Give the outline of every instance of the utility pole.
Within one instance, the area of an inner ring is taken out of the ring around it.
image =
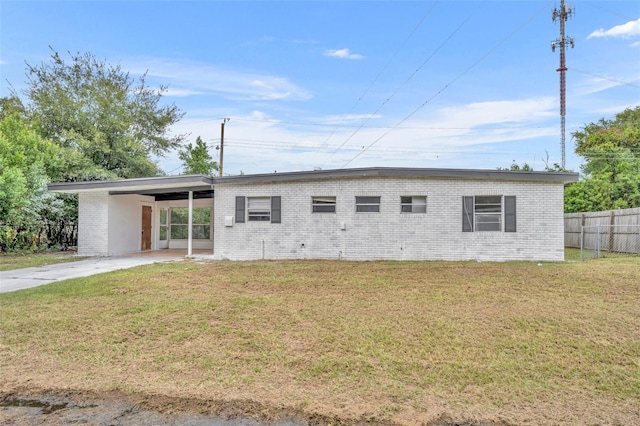
[[[220,147],[220,151],[219,172],[219,176],[222,177],[223,175],[223,159],[224,137],[224,131],[226,122],[230,121],[230,118],[224,118],[222,123],[221,124],[221,130]]]
[[[573,15],[574,11],[573,7],[566,4],[564,0],[560,0],[560,7],[552,10],[552,19],[555,23],[557,19],[560,23],[560,38],[551,42],[552,51],[555,52],[556,47],[560,47],[560,65],[557,70],[560,74],[560,105],[561,127],[561,149],[562,159],[561,164],[563,170],[565,167],[565,134],[566,126],[565,122],[566,118],[566,73],[567,69],[566,65],[565,54],[566,46],[569,45],[573,48],[575,44],[574,38],[565,36],[565,23],[569,17]]]

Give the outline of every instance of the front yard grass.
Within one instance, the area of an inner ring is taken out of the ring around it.
[[[55,252],[18,253],[0,253],[0,271],[28,268],[31,267],[38,267],[53,264],[71,262],[84,259],[86,258],[77,256],[75,251],[57,251]]]
[[[157,264],[0,295],[0,367],[3,378],[0,389],[4,393],[19,389],[108,391],[209,400],[256,401],[264,406],[320,415],[348,424],[360,421],[420,424],[443,418],[491,424],[640,424],[640,259],[635,257],[552,264],[471,262],[362,262],[328,261],[186,262]]]

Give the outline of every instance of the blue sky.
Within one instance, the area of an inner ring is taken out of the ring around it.
[[[560,140],[558,50],[551,52],[551,41],[559,38],[559,24],[552,21],[551,12],[559,1],[347,1],[231,1],[0,1],[0,97],[9,95],[8,83],[20,91],[25,82],[25,61],[33,65],[48,60],[51,46],[60,52],[89,52],[136,75],[146,72],[148,84],[170,86],[162,100],[175,104],[187,114],[172,131],[189,134],[188,142],[201,135],[216,156],[222,118],[231,118],[225,128],[224,173],[231,174],[379,166],[392,167],[481,168],[507,167],[514,161],[542,170],[548,157],[549,164],[561,162]],[[567,168],[578,171],[581,158],[574,156],[571,133],[587,124],[640,104],[640,2],[636,1],[569,1],[576,11],[566,25],[566,34],[575,39],[575,48],[567,50]],[[175,152],[157,161],[168,174],[179,174],[182,168]]]

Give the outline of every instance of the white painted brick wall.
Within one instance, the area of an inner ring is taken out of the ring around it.
[[[78,255],[83,256],[108,256],[108,192],[104,191],[79,193],[78,241]]]
[[[216,256],[233,260],[318,258],[358,260],[382,259],[409,260],[441,259],[448,260],[535,260],[562,261],[564,257],[563,224],[563,183],[554,183],[424,178],[377,178],[328,179],[323,181],[258,184],[217,185],[215,189],[216,214],[214,220],[215,245],[214,252]],[[471,195],[515,195],[517,200],[517,232],[462,232],[462,197]],[[282,224],[256,222],[236,223],[231,227],[224,227],[224,216],[235,216],[235,195],[244,196],[282,196]],[[427,196],[427,214],[400,214],[400,196]],[[337,196],[336,214],[311,214],[311,196]],[[355,213],[355,196],[381,196],[380,213]],[[339,229],[344,221],[347,230]]]

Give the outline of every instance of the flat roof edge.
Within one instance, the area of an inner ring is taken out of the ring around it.
[[[577,181],[580,174],[571,172],[549,172],[498,170],[472,169],[443,169],[421,168],[390,168],[378,167],[374,168],[340,169],[292,172],[230,176],[213,178],[214,184],[235,184],[294,181],[299,180],[314,180],[350,178],[385,177],[443,178],[505,180],[550,182],[567,183]]]
[[[188,175],[96,181],[53,183],[47,185],[48,190],[52,192],[75,193],[98,191],[104,191],[126,193],[153,189],[180,190],[200,190],[204,187],[219,184],[242,184],[320,180],[348,178],[393,177],[424,178],[504,180],[517,181],[533,181],[555,183],[570,183],[578,180],[578,173],[568,172],[550,172],[468,169],[405,168],[373,167],[369,168],[339,169],[289,172],[216,177],[201,175]]]
[[[165,188],[169,189],[174,188],[200,187],[214,184],[212,177],[205,175],[181,175],[179,176],[166,176],[143,178],[122,179],[98,181],[69,182],[59,183],[51,183],[47,185],[47,189],[52,192],[75,193],[95,191],[115,191],[119,190],[124,191],[135,188]]]

